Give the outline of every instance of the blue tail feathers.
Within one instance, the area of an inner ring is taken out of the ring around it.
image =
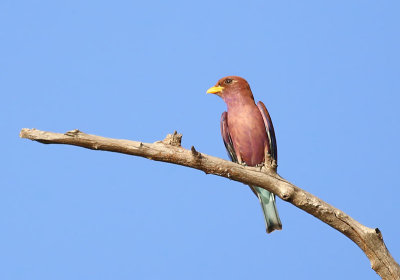
[[[254,186],[252,186],[253,189],[257,195],[260,201],[264,215],[266,225],[266,229],[267,233],[270,233],[275,230],[281,230],[282,226],[280,218],[276,207],[275,196],[274,194],[262,188]]]

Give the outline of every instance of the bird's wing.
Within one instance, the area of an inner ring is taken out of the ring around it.
[[[258,108],[260,111],[263,118],[267,133],[268,139],[268,151],[272,158],[277,162],[277,146],[275,134],[273,124],[270,116],[268,111],[265,106],[260,100],[257,104]]]
[[[223,112],[222,116],[221,117],[221,132],[224,144],[226,148],[228,155],[231,160],[232,161],[236,163],[241,163],[236,154],[234,147],[233,142],[230,135],[229,130],[227,116],[228,118],[227,112]],[[251,189],[256,196],[259,197],[259,196],[254,187],[250,186]]]
[[[229,157],[230,157],[231,161],[236,162],[237,164],[238,160],[234,147],[231,137],[229,133],[228,123],[227,116],[227,112],[223,112],[222,116],[221,117],[221,133],[223,140],[225,146]]]

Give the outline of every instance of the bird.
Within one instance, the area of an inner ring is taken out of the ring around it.
[[[222,138],[229,157],[232,161],[243,165],[252,166],[261,166],[265,161],[266,157],[268,157],[277,163],[277,147],[274,129],[270,115],[264,104],[260,101],[256,104],[249,84],[244,78],[237,76],[229,76],[219,79],[215,86],[208,89],[206,93],[216,95],[222,98],[227,106],[227,111],[222,113],[220,125],[221,129]],[[261,204],[265,221],[267,233],[282,229],[282,224],[276,206],[275,195],[272,193],[258,186],[249,186],[258,198]]]

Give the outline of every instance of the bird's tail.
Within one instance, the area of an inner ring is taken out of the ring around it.
[[[264,215],[266,225],[266,229],[267,233],[270,233],[275,230],[281,230],[282,226],[276,206],[275,199],[275,195],[272,193],[262,188],[254,186],[252,186],[252,188],[255,192],[258,197],[261,204]]]

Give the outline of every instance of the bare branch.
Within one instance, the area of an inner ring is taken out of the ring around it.
[[[400,280],[400,267],[393,258],[386,247],[379,229],[368,228],[352,218],[342,211],[334,207],[315,196],[297,187],[279,176],[274,170],[274,165],[261,168],[243,166],[235,163],[198,152],[193,146],[189,151],[181,147],[181,141],[182,135],[176,133],[170,134],[163,140],[152,144],[134,141],[113,139],[83,133],[78,130],[69,131],[65,134],[41,131],[34,129],[21,129],[20,137],[40,142],[46,144],[65,144],[78,146],[90,149],[122,153],[194,168],[212,174],[224,177],[247,184],[259,186],[275,194],[285,201],[289,202],[299,208],[319,219],[345,235],[358,245],[370,260],[371,266],[383,279]]]

